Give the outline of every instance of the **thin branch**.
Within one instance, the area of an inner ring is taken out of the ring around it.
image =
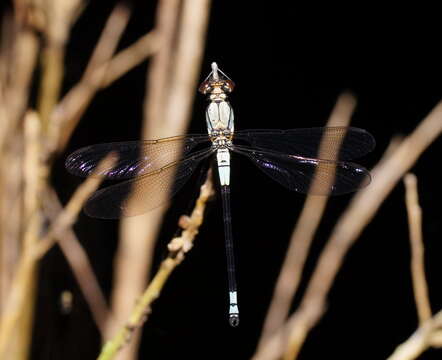
[[[64,69],[64,61],[65,47],[71,26],[82,6],[82,0],[67,0],[63,1],[48,1],[41,3],[42,9],[44,11],[46,22],[43,31],[45,38],[45,46],[42,52],[42,75],[38,100],[38,110],[42,123],[43,130],[46,131],[49,123],[50,115],[58,100],[62,82]]]
[[[325,308],[326,297],[341,266],[348,250],[374,216],[383,201],[402,177],[416,161],[422,153],[442,132],[442,103],[439,103],[414,131],[411,135],[405,138],[395,151],[377,165],[372,172],[373,180],[369,186],[355,195],[348,208],[338,221],[320,257],[299,308],[289,319],[286,326],[269,339],[253,359],[274,359],[286,352],[286,358],[295,359],[299,353],[308,333],[320,318]]]
[[[170,88],[167,94],[167,106],[164,111],[164,129],[173,128],[176,133],[185,133],[191,114],[193,100],[195,96],[201,69],[201,65],[205,44],[206,33],[211,2],[210,0],[187,0],[183,2],[181,19],[178,31],[178,42],[174,59],[172,71],[173,76],[169,84]]]
[[[289,312],[290,306],[298,288],[305,261],[309,252],[310,246],[325,209],[328,197],[322,197],[308,195],[303,208],[291,237],[288,250],[276,284],[272,300],[265,321],[258,348],[283,324]],[[349,122],[356,103],[354,98],[348,94],[343,94],[339,98],[326,126],[347,126]],[[327,144],[325,143],[321,145],[320,152],[326,150]],[[334,180],[331,176],[330,181]],[[333,155],[337,157],[337,153]]]
[[[110,86],[114,82],[132,69],[140,64],[145,60],[156,52],[160,46],[160,42],[158,41],[158,37],[155,31],[151,31],[143,36],[134,43],[118,53],[107,63],[101,66],[106,68],[106,72],[100,87],[103,88]],[[99,68],[97,71],[101,71]]]
[[[87,200],[98,187],[104,178],[99,175],[106,169],[112,168],[117,156],[111,153],[100,162],[93,174],[86,179],[76,190],[67,204],[51,224],[46,234],[38,243],[33,250],[33,255],[38,259],[44,256],[51,247],[56,243],[57,239],[61,237],[63,233],[67,231],[75,222],[80,211]]]
[[[173,55],[174,37],[176,33],[179,20],[179,13],[180,1],[176,0],[159,0],[157,8],[155,31],[161,46],[152,58],[150,64],[146,80],[146,94],[143,106],[144,113],[143,134],[143,138],[156,138],[163,137],[166,135],[154,133],[156,128],[163,129],[165,107],[166,103],[166,95],[169,90],[169,85],[172,80],[171,73]]]
[[[58,238],[58,243],[77,281],[85,299],[89,306],[93,318],[101,334],[104,339],[104,331],[109,315],[109,311],[104,294],[101,289],[93,270],[87,255],[72,229],[68,227]],[[46,195],[43,201],[44,211],[47,218],[53,223],[58,215],[63,209],[61,204],[55,192],[51,187],[46,190]]]
[[[425,277],[424,252],[424,248],[422,232],[422,211],[419,205],[417,185],[417,177],[413,174],[409,173],[404,177],[404,181],[406,189],[406,204],[408,217],[411,251],[412,249],[411,269],[415,301],[416,303],[419,321],[421,325],[427,320],[431,318],[431,308],[428,293],[428,289]]]
[[[39,43],[37,35],[27,24],[15,24],[11,21],[7,30],[4,36],[8,36],[7,41],[11,44],[11,48],[6,53],[2,53],[2,61],[7,73],[1,74],[5,81],[2,85],[4,86],[3,98],[6,109],[3,114],[5,117],[1,120],[4,122],[2,132],[0,132],[0,151],[2,151],[6,143],[13,138],[12,135],[16,128],[18,123],[23,119],[29,96],[29,90],[36,64],[39,47]]]
[[[54,238],[59,236],[70,227],[87,199],[98,186],[102,179],[99,175],[104,168],[111,167],[115,159],[115,155],[111,154],[102,160],[94,173],[90,176],[85,181],[74,194],[65,208],[51,225],[46,236],[39,242],[30,246],[25,247],[19,262],[16,273],[12,282],[11,290],[8,296],[5,308],[4,315],[1,319],[0,326],[0,358],[5,358],[6,351],[17,322],[22,314],[27,299],[28,290],[32,288],[33,284],[29,275],[35,272],[36,263],[55,242]],[[33,227],[28,227],[27,232],[31,231]]]
[[[158,2],[155,31],[160,47],[150,61],[146,84],[146,96],[144,104],[144,116],[142,138],[159,138],[184,133],[191,116],[192,102],[196,93],[196,83],[200,73],[200,65],[209,16],[210,0],[162,0]],[[114,286],[111,300],[115,323],[109,327],[109,334],[115,333],[116,327],[125,322],[134,301],[144,289],[150,269],[156,236],[161,224],[165,208],[161,207],[142,216],[131,219],[125,219],[120,222],[120,240],[115,262]],[[138,337],[120,353],[119,359],[133,359],[137,350]]]
[[[129,342],[133,334],[147,319],[148,314],[151,312],[151,305],[160,295],[161,291],[172,272],[184,259],[187,252],[192,248],[194,240],[204,219],[204,212],[207,202],[212,196],[214,192],[212,178],[212,172],[209,171],[206,181],[201,187],[200,194],[190,217],[184,216],[180,219],[179,225],[183,230],[180,236],[172,239],[168,245],[169,253],[166,259],[163,260],[158,271],[133,309],[125,326],[121,328],[113,338],[105,344],[97,360],[111,360],[123,346]]]
[[[416,331],[403,343],[398,346],[393,353],[386,360],[413,360],[417,358],[431,346],[436,347],[440,347],[442,344],[442,339],[440,335],[442,327],[442,311],[440,311],[431,318],[422,323]]]
[[[24,197],[24,212],[26,228],[23,237],[23,253],[27,253],[38,241],[42,226],[39,206],[40,202],[39,196],[42,188],[42,171],[43,167],[41,161],[41,121],[36,112],[32,111],[28,111],[25,117],[24,126],[24,148],[25,152],[23,168],[24,188],[23,199]],[[14,346],[17,352],[14,352],[14,357],[18,360],[27,359],[32,336],[32,326],[35,303],[37,277],[36,264],[30,264],[28,271],[23,274],[22,284],[28,286],[22,286],[22,293],[25,300],[21,309],[19,318],[14,330],[13,336],[17,336],[17,342]]]
[[[117,4],[109,17],[103,30],[82,78],[63,98],[56,107],[51,117],[51,126],[49,136],[49,151],[62,150],[65,146],[78,123],[83,113],[95,94],[100,88],[107,71],[107,66],[116,48],[130,17],[130,11],[128,7],[122,4]]]

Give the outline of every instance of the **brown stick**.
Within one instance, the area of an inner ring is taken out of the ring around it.
[[[121,36],[129,20],[130,15],[130,11],[125,5],[117,4],[108,19],[92,55],[84,75],[78,84],[73,87],[61,100],[55,109],[51,116],[49,136],[49,151],[62,150],[65,146],[85,110],[95,94],[100,89],[107,70],[106,66],[111,58],[115,50]]]
[[[356,194],[349,206],[336,225],[319,259],[315,270],[299,308],[289,319],[286,325],[265,344],[253,359],[274,359],[286,352],[286,358],[295,359],[299,352],[311,328],[316,325],[324,310],[326,297],[348,250],[375,214],[382,202],[401,178],[416,161],[421,154],[439,135],[442,131],[442,103],[439,103],[411,134],[403,141],[393,153],[379,163],[372,172],[373,182],[365,189]]]
[[[406,189],[406,203],[408,218],[410,238],[410,243],[412,252],[411,265],[411,271],[413,282],[414,295],[417,308],[419,323],[421,325],[426,321],[431,318],[431,308],[428,293],[428,289],[425,277],[424,252],[424,249],[422,233],[422,211],[419,205],[418,199],[417,180],[416,175],[409,173],[404,177],[404,181]]]
[[[98,281],[95,275],[87,255],[72,229],[68,227],[61,235],[57,237],[57,243],[62,251],[69,265],[89,307],[93,318],[104,340],[104,330],[110,314],[105,297],[101,289]],[[45,192],[45,197],[43,201],[44,213],[52,224],[61,212],[63,208],[53,188],[48,188]]]
[[[107,169],[112,168],[112,167],[116,160],[116,156],[111,153],[100,162],[93,174],[86,179],[76,190],[67,204],[51,224],[46,234],[38,243],[33,250],[33,254],[35,258],[39,259],[44,256],[47,252],[56,242],[58,238],[74,224],[79,213],[89,197],[99,186],[103,179],[100,175],[102,173]]]
[[[310,246],[325,209],[328,198],[308,195],[303,208],[291,237],[288,250],[276,284],[271,304],[268,311],[259,343],[258,348],[262,346],[275,331],[282,326],[289,312],[289,309],[299,285],[304,264],[308,254]],[[350,123],[350,118],[355,106],[355,100],[350,94],[343,94],[338,100],[326,126],[346,126]],[[323,147],[328,144],[323,144]]]
[[[161,47],[151,60],[146,87],[146,97],[144,108],[143,138],[159,138],[184,133],[189,120],[192,101],[196,93],[196,84],[200,71],[200,65],[208,19],[210,0],[189,0],[183,1],[163,0],[159,2],[155,32]],[[134,301],[144,289],[150,266],[155,239],[163,217],[164,208],[159,208],[144,215],[131,219],[124,219],[120,224],[120,242],[116,258],[114,290],[112,294],[112,307],[117,325],[123,323],[127,318]],[[119,355],[119,359],[132,359],[136,357],[137,339]],[[115,333],[115,327],[110,327],[108,332]]]
[[[26,240],[29,245],[24,248],[22,255],[15,274],[5,308],[4,315],[1,319],[0,326],[0,358],[5,358],[6,351],[16,324],[23,312],[25,304],[28,299],[27,294],[34,284],[30,275],[35,271],[37,261],[39,260],[54,243],[53,237],[58,236],[71,226],[75,220],[78,213],[81,209],[87,199],[98,186],[102,179],[98,175],[105,168],[110,167],[115,160],[115,156],[111,155],[102,160],[93,175],[89,177],[76,191],[67,205],[57,218],[55,222],[51,224],[47,234],[41,242],[36,243]],[[31,238],[34,232],[34,227],[32,226],[25,231],[30,235],[24,235]]]
[[[127,345],[134,333],[147,319],[148,314],[151,312],[151,305],[160,295],[162,289],[172,272],[184,259],[186,254],[193,246],[194,240],[204,219],[204,212],[207,201],[211,198],[214,193],[212,177],[212,172],[209,171],[206,181],[201,187],[200,194],[190,217],[184,216],[184,221],[180,220],[179,224],[183,230],[180,236],[172,239],[168,245],[169,251],[167,258],[163,260],[158,271],[133,309],[125,326],[121,327],[115,336],[105,344],[99,357],[98,360],[110,360],[114,358],[119,350],[125,345]]]
[[[109,87],[112,83],[135,67],[140,64],[150,56],[154,54],[158,49],[160,45],[156,31],[151,31],[140,38],[133,44],[118,53],[107,63],[101,66],[106,68],[105,75],[100,86],[102,88]],[[97,71],[101,71],[99,68]]]

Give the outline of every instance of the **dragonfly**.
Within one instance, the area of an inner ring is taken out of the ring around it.
[[[282,130],[266,129],[234,130],[234,113],[228,97],[235,87],[234,82],[213,62],[211,66],[211,71],[198,90],[209,99],[205,114],[208,134],[190,134],[158,139],[97,144],[81,148],[67,157],[65,164],[67,170],[72,174],[85,177],[93,175],[99,163],[107,154],[114,152],[118,154],[116,163],[100,172],[99,176],[112,180],[125,180],[96,191],[86,203],[84,209],[89,216],[108,219],[139,215],[163,204],[178,192],[204,160],[214,159],[217,166],[223,213],[229,299],[229,324],[235,328],[239,323],[238,291],[236,282],[230,195],[230,161],[232,152],[244,156],[271,178],[289,190],[312,195],[338,195],[356,191],[370,184],[371,176],[367,169],[350,161],[371,152],[375,146],[375,140],[369,132],[355,127],[319,127]]]

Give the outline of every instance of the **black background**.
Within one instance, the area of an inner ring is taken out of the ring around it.
[[[238,85],[231,97],[236,117],[236,129],[312,127],[324,124],[339,94],[348,89],[359,101],[351,125],[368,129],[377,139],[377,149],[359,161],[370,169],[379,160],[393,135],[408,134],[442,97],[440,44],[436,21],[414,9],[375,7],[324,7],[318,3],[308,9],[270,2],[213,1],[201,79],[206,76],[214,60]],[[232,167],[232,202],[234,234],[236,245],[241,323],[237,329],[230,328],[226,320],[227,294],[220,201],[212,203],[194,248],[171,277],[144,328],[140,359],[173,359],[177,358],[246,359],[252,355],[292,229],[303,204],[305,196],[289,192],[267,177],[246,160],[234,157]],[[384,359],[415,330],[417,323],[409,269],[410,256],[403,184],[398,184],[348,255],[329,296],[327,312],[308,338],[299,358]],[[32,359],[94,359],[99,350],[100,340],[86,304],[61,252],[55,248],[42,261]],[[139,139],[145,83],[146,62],[98,95],[83,118],[66,151],[60,158],[53,173],[53,180],[61,198],[65,203],[81,181],[66,173],[63,167],[64,157],[76,148],[93,143]],[[420,201],[424,212],[423,226],[426,248],[427,274],[433,310],[437,311],[442,305],[440,252],[442,229],[440,217],[441,189],[440,156],[442,144],[439,139],[426,151],[412,170],[419,176]],[[73,30],[66,58],[65,90],[77,82],[114,2],[91,2]],[[82,215],[75,229],[107,294],[110,290],[113,254],[116,248],[117,222],[92,219]],[[352,196],[331,198],[313,246],[301,287],[301,293],[332,227]],[[134,1],[133,16],[120,47],[127,46],[152,27],[156,2]],[[197,189],[189,185],[168,213],[157,247],[156,266],[165,252],[165,246],[176,229],[176,221]],[[205,98],[197,95],[189,132],[205,132]],[[74,293],[74,307],[70,314],[61,314],[58,298],[64,289]],[[428,351],[421,359],[440,359],[441,351]],[[297,296],[293,308],[300,303]]]

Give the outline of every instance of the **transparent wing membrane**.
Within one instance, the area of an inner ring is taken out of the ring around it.
[[[118,157],[117,163],[110,168],[104,170],[100,175],[112,180],[127,179],[157,171],[168,164],[187,154],[199,144],[210,141],[207,135],[186,135],[154,140],[120,142],[100,144],[93,145],[82,148],[69,155],[65,163],[67,170],[74,175],[86,177],[90,175],[96,168],[99,162],[109,153],[115,152]]]
[[[96,192],[88,201],[85,207],[85,211],[89,216],[107,219],[114,219],[122,217],[139,215],[159,206],[167,202],[172,196],[176,194],[187,181],[201,161],[211,155],[214,151],[211,147],[195,153],[181,161],[177,161],[148,174],[107,187]]]
[[[259,129],[236,131],[234,135],[234,140],[240,140],[245,142],[253,147],[275,151],[283,153],[312,158],[318,158],[326,160],[341,160],[345,161],[354,159],[362,156],[372,151],[375,146],[375,141],[372,135],[365,130],[353,127],[317,127],[313,128],[303,128],[284,130],[273,130]]]
[[[247,157],[265,173],[270,177],[288,189],[294,191],[316,195],[337,195],[355,191],[369,184],[371,180],[370,173],[363,167],[354,163],[310,158],[303,157],[284,154],[241,146],[235,146],[232,150]]]

